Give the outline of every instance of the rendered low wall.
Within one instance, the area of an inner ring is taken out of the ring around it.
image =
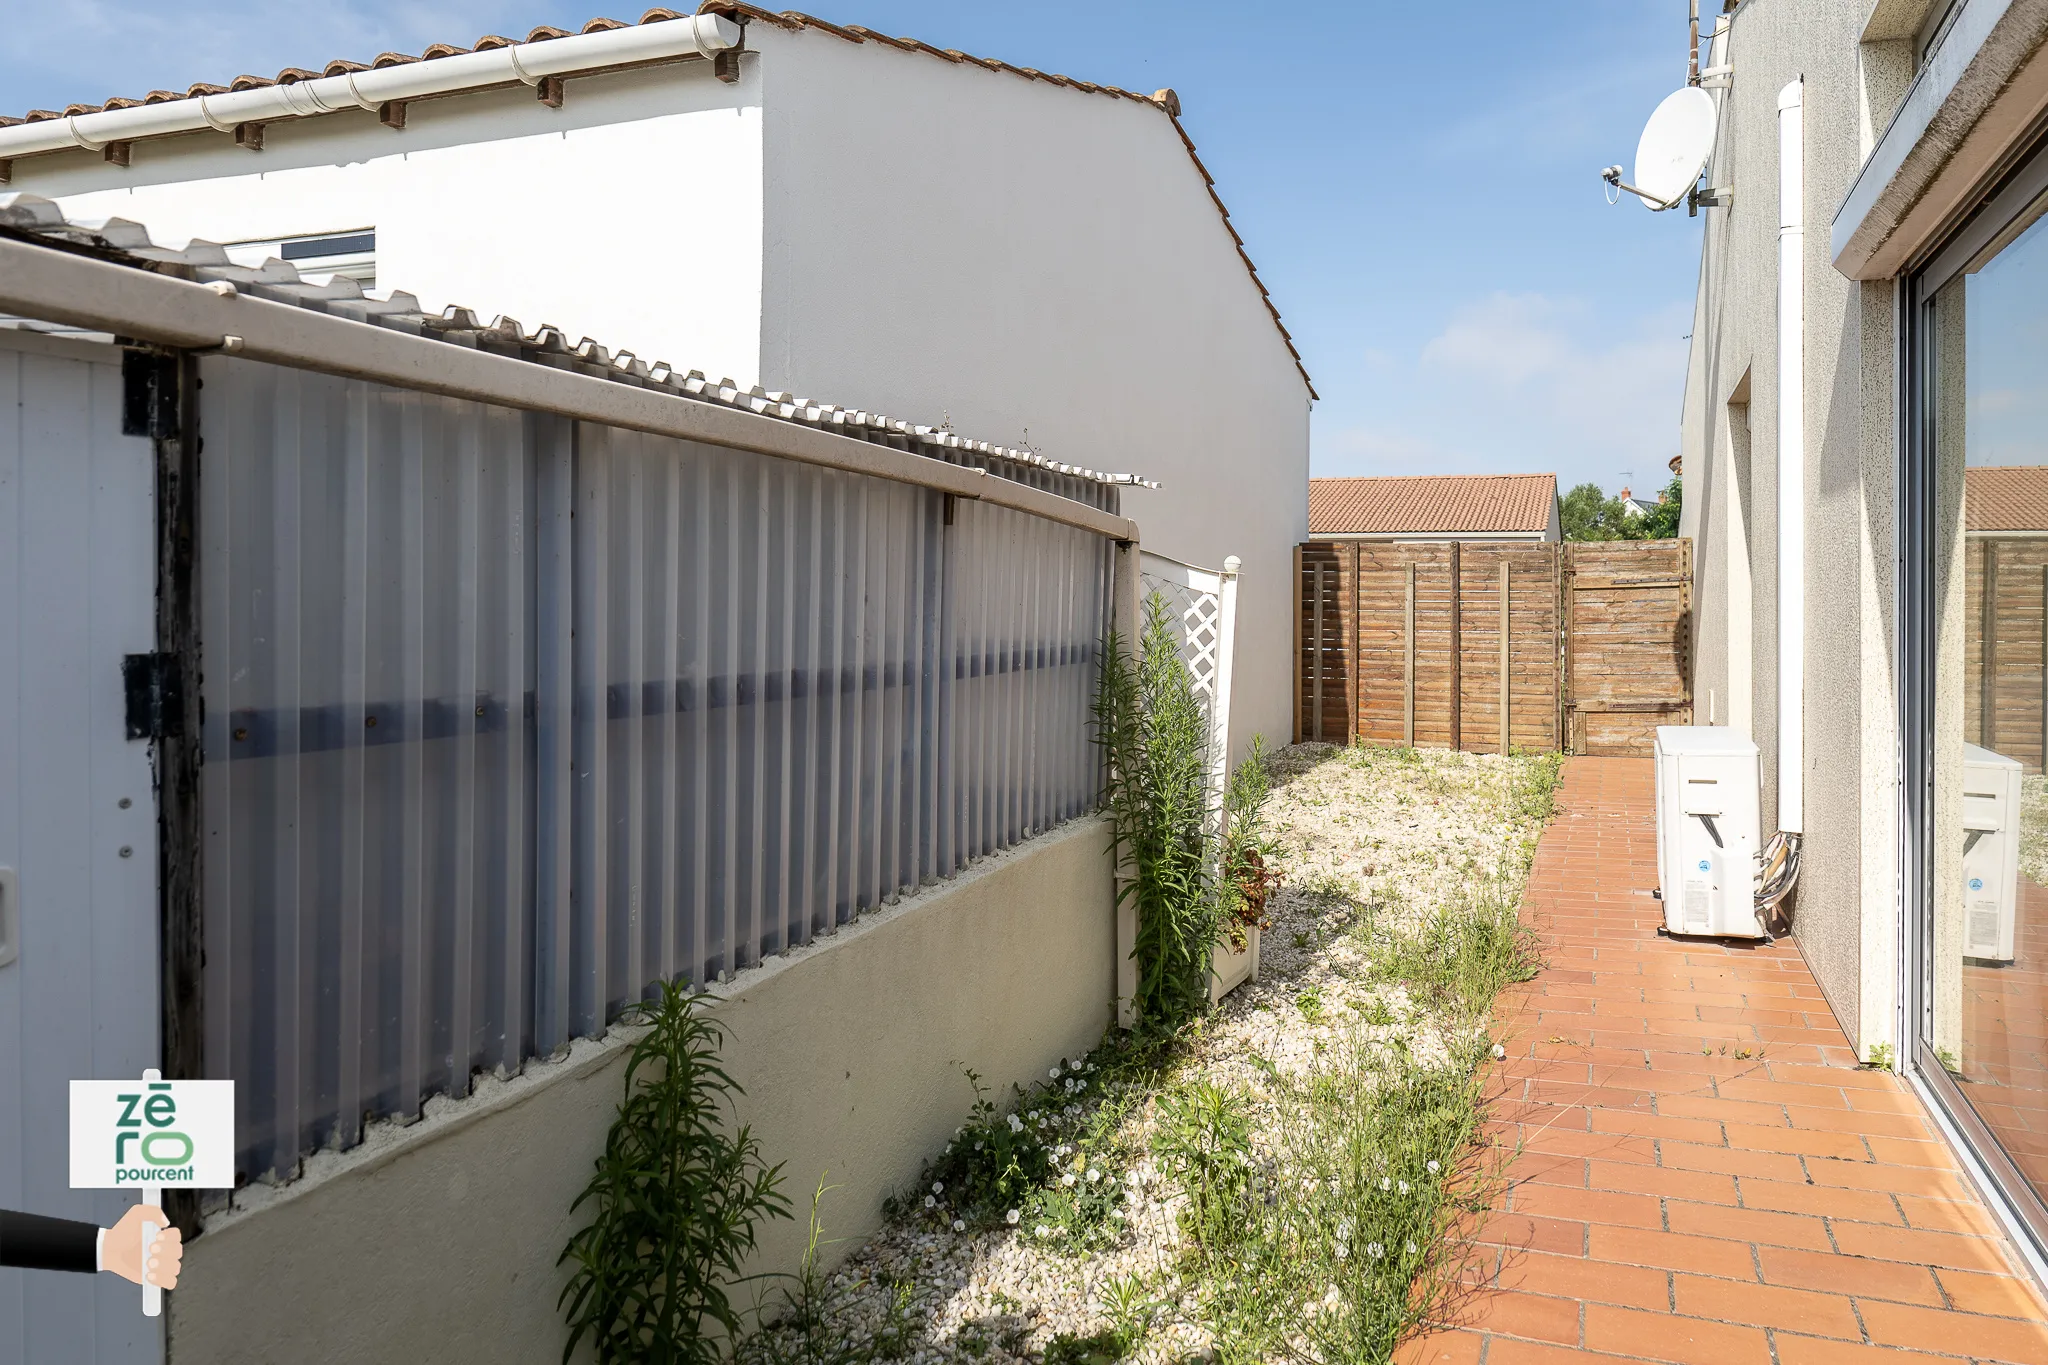
[[[1042,1074],[1051,1061],[1092,1048],[1108,1023],[1113,965],[1113,895],[1104,824],[1080,820],[738,978],[721,991],[727,1067],[748,1093],[739,1106],[770,1161],[781,1161],[798,1218],[766,1227],[757,1270],[794,1272],[803,1249],[808,1198],[822,1175],[837,1187],[822,1208],[840,1256],[879,1224],[882,1198],[909,1184],[965,1116],[973,1096],[961,1068],[971,1065],[999,1090]],[[619,1031],[505,1082],[482,1082],[467,1100],[434,1102],[411,1127],[380,1126],[352,1152],[315,1157],[291,1187],[243,1191],[188,1249],[182,1286],[169,1297],[170,1359],[188,1365],[289,1360],[557,1363],[566,1334],[556,1300],[568,1274],[555,1260],[584,1216],[569,1213],[614,1118],[629,1039]]]

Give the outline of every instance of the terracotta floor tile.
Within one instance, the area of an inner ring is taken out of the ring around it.
[[[1793,1334],[1781,1328],[1773,1335],[1780,1365],[1957,1365],[1958,1357],[1944,1355],[1940,1356]]]
[[[1504,1338],[1496,1338],[1490,1343],[1485,1365],[1613,1365],[1617,1362],[1634,1358],[1600,1353],[1530,1341]]]
[[[1533,1184],[1517,1186],[1510,1197],[1513,1212],[1619,1226],[1661,1228],[1663,1224],[1662,1202],[1654,1196],[1590,1189],[1571,1189],[1554,1185]]]
[[[1515,1184],[1466,1273],[1472,1321],[1405,1346],[1397,1359],[1415,1365],[1540,1365],[1627,1360],[1689,1365],[1959,1365],[1964,1353],[2048,1365],[2048,1327],[2030,1282],[2012,1279],[1992,1222],[1898,1078],[1860,1067],[1793,939],[1762,945],[1660,938],[1652,784],[1647,760],[1574,758],[1565,767],[1560,816],[1542,838],[1523,904],[1523,917],[1546,941],[1546,970],[1503,999],[1499,1018],[1512,1056],[1487,1079],[1495,1099],[1487,1132]],[[2048,1175],[2048,1037],[2033,1039],[2035,1011],[2020,1010],[1984,1096],[2009,1144]],[[1999,986],[2048,1000],[2048,983],[2007,973]]]
[[[1580,1344],[1581,1302],[1575,1298],[1550,1296],[1506,1290],[1497,1290],[1475,1297],[1468,1311],[1459,1314],[1459,1325],[1474,1330],[1571,1346]]]
[[[1676,1362],[1680,1365],[1769,1365],[1771,1355],[1768,1341],[1762,1329],[1590,1303],[1585,1310],[1585,1345],[1593,1350],[1626,1355],[1639,1359]]]
[[[1849,1299],[1834,1294],[1683,1275],[1674,1276],[1673,1293],[1677,1313],[1731,1323],[1770,1327],[1796,1324],[1801,1331],[1861,1342],[1862,1330]]]
[[[1742,1207],[1847,1219],[1870,1223],[1902,1224],[1892,1197],[1883,1192],[1750,1178],[1745,1177],[1738,1183]]]
[[[1846,1255],[1932,1266],[1994,1272],[2007,1268],[2005,1258],[1996,1244],[1978,1236],[1840,1221],[1831,1224],[1837,1246]]]
[[[1922,1266],[1774,1247],[1761,1247],[1755,1252],[1766,1283],[1867,1298],[1877,1298],[1940,1308],[1944,1302],[1931,1269]]]
[[[1670,1232],[1724,1238],[1735,1241],[1824,1251],[1833,1250],[1826,1225],[1820,1218],[1801,1214],[1757,1210],[1671,1200],[1666,1205]]]
[[[1661,1231],[1595,1225],[1588,1230],[1587,1253],[1593,1259],[1729,1278],[1754,1279],[1754,1269],[1748,1245],[1716,1238],[1675,1234]]]
[[[1858,1306],[1872,1343],[1908,1347],[1926,1351],[1965,1350],[1974,1358],[2024,1365],[2048,1365],[2048,1324],[1916,1307],[1886,1302],[1862,1301]]]
[[[1410,1339],[1403,1343],[1393,1354],[1394,1365],[1479,1365],[1486,1351],[1487,1339],[1482,1332],[1446,1329]]]
[[[2043,1320],[2048,1318],[2048,1305],[2030,1283],[2009,1275],[1973,1272],[1950,1269],[1936,1269],[1935,1274],[1956,1309],[1972,1313]]]
[[[1645,1267],[1619,1265],[1575,1256],[1564,1256],[1530,1252],[1510,1255],[1496,1273],[1496,1281],[1502,1288],[1645,1308],[1667,1308],[1669,1300],[1669,1276],[1666,1271]]]

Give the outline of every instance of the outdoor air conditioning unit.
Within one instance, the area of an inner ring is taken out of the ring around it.
[[[1754,885],[1759,837],[1759,764],[1756,744],[1728,727],[1657,727],[1654,747],[1660,882],[1667,931],[1673,934],[1762,938],[1769,936],[1755,908]]]
[[[1975,745],[1964,745],[1962,819],[1965,841],[1962,859],[1965,957],[2010,962],[2015,956],[2015,920],[2022,799],[2022,766],[2018,761]]]

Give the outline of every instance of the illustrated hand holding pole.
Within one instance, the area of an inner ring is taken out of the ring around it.
[[[182,1238],[179,1230],[170,1226],[160,1207],[146,1201],[133,1207],[110,1229],[106,1231],[101,1251],[102,1268],[145,1287],[145,1313],[154,1317],[160,1310],[162,1289],[175,1289],[182,1263]]]

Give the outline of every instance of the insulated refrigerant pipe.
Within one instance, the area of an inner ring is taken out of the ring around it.
[[[1788,834],[1803,834],[1803,653],[1804,601],[1803,398],[1804,319],[1803,314],[1803,174],[1802,79],[1794,79],[1779,94],[1779,261],[1776,458],[1778,666],[1777,692],[1778,828]]]
[[[207,129],[230,132],[239,124],[310,116],[350,109],[375,110],[384,104],[515,82],[536,85],[544,78],[636,63],[709,55],[736,47],[742,39],[740,25],[721,15],[698,15],[448,56],[296,82],[23,123],[0,128],[0,160],[74,148],[98,151],[109,144]]]

